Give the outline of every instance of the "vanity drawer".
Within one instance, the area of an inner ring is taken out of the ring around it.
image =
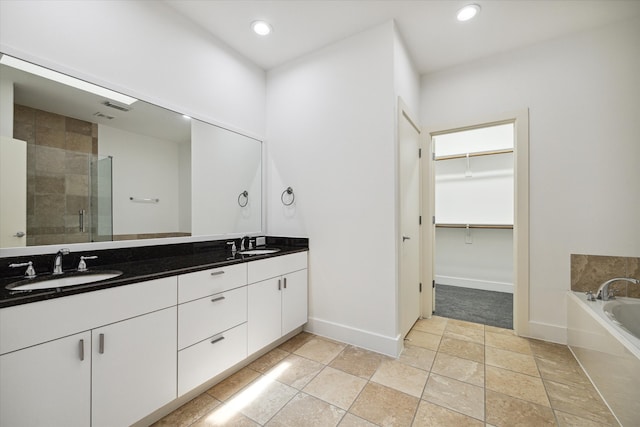
[[[178,276],[178,303],[182,303],[226,291],[230,289],[236,288],[247,284],[247,268],[246,264],[237,264],[228,266],[185,274]]]
[[[178,306],[178,349],[182,349],[213,335],[229,329],[247,320],[247,287],[243,286],[232,290],[185,303]]]
[[[288,255],[279,256],[251,262],[248,263],[248,283],[253,283],[265,280],[291,272],[301,270],[307,268],[307,256],[308,252],[304,251]]]
[[[182,395],[238,363],[247,357],[247,324],[243,323],[229,330],[206,339],[192,346],[178,352],[178,396]]]

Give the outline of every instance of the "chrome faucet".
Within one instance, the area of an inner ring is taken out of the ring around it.
[[[65,248],[59,250],[56,254],[54,258],[53,265],[53,273],[51,273],[55,275],[64,273],[63,272],[62,263],[62,257],[63,255],[67,255],[70,253],[69,249]]]
[[[617,281],[625,281],[636,284],[640,284],[640,280],[632,278],[613,278],[603,283],[598,289],[597,294],[597,298],[606,301],[610,299],[615,299],[614,293],[609,291],[609,285]]]

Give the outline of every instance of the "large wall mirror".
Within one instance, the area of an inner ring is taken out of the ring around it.
[[[3,54],[0,61],[0,248],[134,240],[175,237],[189,237],[262,232],[262,143],[257,140],[133,98],[127,97]]]

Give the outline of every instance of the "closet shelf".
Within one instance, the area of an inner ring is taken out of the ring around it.
[[[464,229],[468,228],[485,229],[513,229],[513,224],[461,224],[441,223],[437,223],[434,225],[438,228],[460,228]]]
[[[438,161],[443,160],[459,159],[461,158],[474,157],[492,155],[513,153],[513,149],[500,149],[502,150],[482,151],[484,152],[467,153],[450,155],[440,156],[435,157],[434,160]]]

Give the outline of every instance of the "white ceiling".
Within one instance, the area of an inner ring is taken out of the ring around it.
[[[171,7],[259,66],[267,70],[337,41],[392,19],[396,22],[400,32],[420,73],[424,74],[477,59],[640,15],[640,0],[416,0],[412,1],[328,0],[281,0],[277,1],[235,0],[165,0]],[[481,5],[481,12],[475,20],[462,23],[455,19],[456,11],[468,2]],[[252,34],[249,23],[258,19],[267,20],[274,28],[274,32],[266,38]]]

